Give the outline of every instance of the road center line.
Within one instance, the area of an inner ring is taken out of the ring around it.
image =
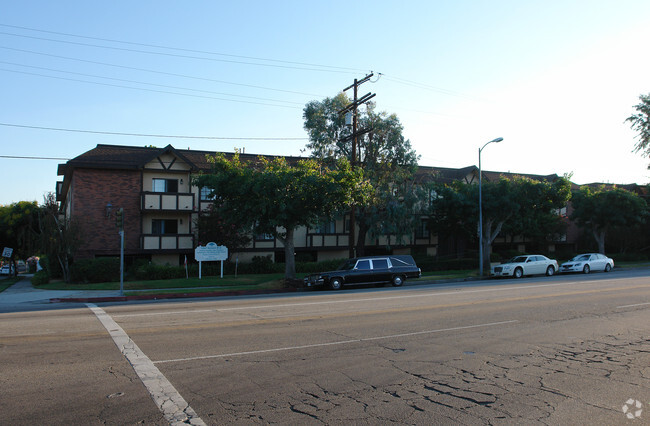
[[[128,336],[124,331],[104,310],[93,304],[87,303],[87,307],[93,312],[112,337],[115,344],[130,364],[149,392],[152,398],[166,419],[173,425],[179,424],[206,425],[203,421],[153,363]]]
[[[498,322],[488,323],[439,329],[380,336],[354,339],[339,341],[287,347],[241,352],[225,354],[212,355],[184,358],[154,361],[154,364],[200,360],[240,356],[247,355],[286,351],[347,344],[380,340],[420,335],[425,334],[430,334],[446,332],[501,325],[515,323],[519,320],[509,320]]]
[[[643,303],[627,305],[618,306],[615,308],[620,309],[634,307],[636,307],[650,305],[650,302],[646,303]]]
[[[209,309],[157,312],[130,314],[114,314],[115,318],[159,315],[185,315],[194,313],[211,312],[226,312],[233,311],[265,309],[283,307],[293,307],[341,304],[363,302],[373,302],[387,300],[392,300],[416,298],[433,297],[452,295],[480,293],[498,292],[518,290],[524,290],[548,287],[567,286],[596,283],[602,281],[582,281],[578,282],[573,281],[566,282],[547,284],[523,285],[481,289],[467,289],[461,288],[457,290],[442,292],[432,291],[428,293],[423,293],[423,290],[413,288],[412,292],[417,290],[417,294],[397,295],[392,295],[383,297],[367,298],[358,298],[339,300],[324,300],[309,302],[286,303],[271,305],[250,305],[234,307],[228,307]]]

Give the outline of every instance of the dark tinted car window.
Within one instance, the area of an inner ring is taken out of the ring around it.
[[[373,262],[373,268],[376,269],[384,269],[388,268],[388,263],[387,259],[374,259]]]
[[[344,264],[339,267],[339,270],[350,270],[354,268],[355,264],[355,259],[351,259],[347,261]]]
[[[363,270],[369,270],[371,269],[369,260],[359,260],[357,264],[356,269]]]

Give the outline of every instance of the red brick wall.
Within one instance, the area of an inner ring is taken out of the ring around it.
[[[72,178],[72,215],[80,221],[82,228],[82,242],[77,253],[78,258],[92,257],[96,254],[113,255],[119,255],[120,246],[118,230],[115,223],[115,213],[120,207],[124,208],[125,226],[125,253],[137,251],[140,247],[141,221],[140,209],[141,201],[142,180],[140,171],[114,170],[75,169]],[[110,202],[113,206],[110,219],[106,217],[106,205]]]

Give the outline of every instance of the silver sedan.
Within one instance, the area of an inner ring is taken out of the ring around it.
[[[586,274],[590,273],[592,271],[599,271],[610,272],[614,267],[614,260],[600,253],[588,253],[586,254],[582,254],[575,257],[569,261],[562,264],[559,271],[563,273],[572,272],[582,272]]]
[[[524,255],[520,256],[517,256],[509,260],[508,262],[492,267],[491,274],[493,276],[511,276],[519,279],[525,275],[535,275],[546,274],[548,277],[554,275],[558,270],[558,264],[556,260],[550,259],[542,255]]]

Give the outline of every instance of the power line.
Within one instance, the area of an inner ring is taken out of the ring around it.
[[[228,81],[202,77],[193,76],[184,74],[166,72],[157,70],[120,65],[97,61],[87,60],[71,57],[63,56],[28,50],[8,47],[4,46],[0,46],[0,49],[3,49],[32,54],[73,61],[124,69],[144,72],[198,80],[238,86],[280,92],[316,97],[325,97],[325,95],[308,93],[267,87],[263,86],[232,82]]]
[[[69,158],[51,157],[42,157],[22,156],[18,156],[0,155],[0,158],[13,159],[19,159],[40,160],[49,160],[66,161],[70,160]]]
[[[59,32],[45,30],[13,25],[5,24],[0,23],[0,26],[38,32],[86,39],[131,45],[164,49],[221,56],[238,58],[273,62],[296,65],[311,66],[349,71],[352,72],[367,71],[359,69],[346,67],[291,61],[273,59],[230,54],[199,50],[172,47],[160,45],[134,42],[119,40],[95,37]],[[54,42],[55,40],[46,39]],[[11,35],[16,35],[9,33],[5,33]]]
[[[87,43],[59,40],[42,37],[30,36],[4,32],[0,32],[0,34],[17,37],[40,40],[73,45],[113,50],[147,54],[199,60],[249,65],[277,68],[324,72],[351,74],[355,72],[335,69],[301,67],[288,65],[270,64],[251,62],[224,59],[212,58],[201,56],[197,56],[158,52],[149,51],[145,50],[105,46]]]
[[[200,95],[167,91],[163,90],[151,89],[106,83],[84,80],[34,73],[0,68],[0,71],[10,72],[20,74],[37,76],[61,80],[86,83],[87,84],[91,84],[104,86],[130,89],[157,93],[172,94],[182,96],[216,100],[241,103],[269,106],[295,109],[300,107],[296,106],[282,105],[259,102],[222,98],[211,96]]]
[[[273,99],[250,96],[241,95],[197,89],[151,83],[132,80],[115,78],[75,72],[50,68],[26,65],[10,62],[0,61],[0,63],[22,67],[30,68],[67,74],[76,75],[87,77],[97,78],[123,82],[139,84],[167,88],[206,93],[244,98],[291,104],[298,105],[303,105],[302,103]]]
[[[147,137],[166,138],[191,139],[227,140],[240,140],[263,141],[283,141],[304,140],[308,140],[308,138],[302,137],[301,138],[295,137],[227,137],[203,136],[173,135],[149,134],[118,132],[101,131],[74,129],[48,127],[27,125],[23,125],[8,123],[0,123],[0,126],[54,131],[97,134],[123,136]]]

